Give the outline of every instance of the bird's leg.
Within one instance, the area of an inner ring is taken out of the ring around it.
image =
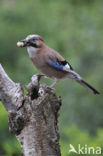
[[[52,89],[56,84],[58,81],[59,83],[59,79],[55,79],[55,80],[50,86]]]

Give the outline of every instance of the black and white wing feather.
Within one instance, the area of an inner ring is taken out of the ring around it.
[[[101,94],[99,92],[86,82],[85,82],[79,74],[75,72],[70,64],[65,60],[66,61],[62,61],[56,60],[58,61],[49,60],[49,65],[58,70],[68,72],[68,78],[74,79],[75,80],[83,86],[89,89],[92,93],[97,94]]]

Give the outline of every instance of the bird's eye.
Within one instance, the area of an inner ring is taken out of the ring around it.
[[[33,38],[32,41],[35,41],[37,39]]]

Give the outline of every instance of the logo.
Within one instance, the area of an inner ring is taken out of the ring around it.
[[[98,154],[98,155],[102,153],[101,151],[101,147],[88,147],[86,143],[84,146],[81,146],[79,143],[76,150],[75,147],[71,144],[70,143],[69,148],[68,154],[70,154],[72,152],[78,154]]]

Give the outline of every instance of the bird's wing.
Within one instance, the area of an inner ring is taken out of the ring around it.
[[[65,72],[69,72],[74,69],[72,67],[66,60],[62,61],[59,61],[58,59],[55,61],[51,59],[50,58],[48,62],[50,66],[58,70],[65,71]]]
[[[48,63],[51,67],[60,71],[63,71],[68,73],[68,77],[72,79],[79,80],[81,80],[82,79],[79,74],[75,72],[71,65],[69,64],[70,63],[65,60],[64,59],[61,55],[56,52],[54,53],[49,53],[49,55],[47,56],[49,56],[47,60],[48,60]]]
[[[45,55],[47,58],[45,59],[49,61],[47,61],[49,65],[53,68],[61,71],[70,72],[72,70],[73,72],[73,69],[71,65],[70,66],[69,62],[66,61],[59,53],[54,50],[50,48],[46,51],[50,51],[46,53]]]

